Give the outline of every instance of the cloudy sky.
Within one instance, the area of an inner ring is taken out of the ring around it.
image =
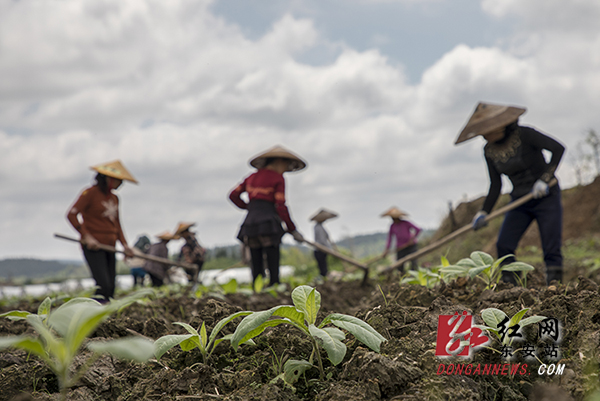
[[[120,158],[141,184],[125,184],[120,190],[122,224],[131,243],[141,233],[152,235],[175,227],[178,221],[196,221],[200,241],[207,246],[233,244],[244,213],[228,202],[227,193],[252,171],[247,162],[252,156],[278,143],[291,149],[309,162],[307,170],[286,175],[288,205],[300,231],[312,239],[310,216],[322,206],[338,212],[341,217],[326,224],[333,238],[387,230],[388,221],[378,216],[393,204],[409,212],[413,222],[425,228],[436,228],[449,205],[487,193],[488,180],[480,137],[455,147],[454,140],[479,100],[525,106],[529,111],[520,120],[558,139],[569,148],[557,173],[564,187],[575,185],[576,148],[589,128],[600,130],[600,30],[600,1],[572,0],[567,7],[562,0],[260,0],[61,0],[0,0],[0,257],[80,258],[78,246],[52,238],[54,232],[75,235],[64,216],[82,189],[94,182],[89,166]]]

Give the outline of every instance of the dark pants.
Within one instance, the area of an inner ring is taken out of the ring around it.
[[[267,267],[269,271],[270,279],[269,285],[271,285],[279,283],[279,274],[280,252],[279,246],[269,246],[271,247],[253,248],[250,249],[252,262],[252,271],[253,281],[260,275],[265,276],[264,264],[266,258]]]
[[[536,220],[539,228],[548,282],[553,279],[561,280],[563,260],[561,251],[562,239],[562,215],[561,194],[559,188],[553,187],[549,196],[538,199],[534,199],[510,211],[506,215],[500,231],[497,243],[498,258],[510,254],[515,254],[519,241],[533,220]],[[513,272],[503,272],[503,280],[509,282],[515,282]],[[515,257],[508,257],[503,264],[514,262]]]
[[[99,288],[96,291],[96,295],[102,295],[106,301],[114,296],[116,271],[116,262],[115,253],[102,250],[95,251],[82,247],[84,256],[87,262],[94,280]]]
[[[132,275],[134,280],[134,284],[132,285],[136,286],[138,285],[143,286],[144,284],[144,280],[146,273],[146,272],[143,268],[139,267],[135,268],[131,268],[131,270],[130,271]]]
[[[417,244],[414,244],[407,247],[401,249],[397,251],[396,256],[396,260],[399,260],[404,257],[408,255],[417,251]],[[417,268],[417,264],[416,260],[409,261],[410,265],[410,269],[412,270],[416,270]],[[404,270],[404,263],[403,265],[398,267],[399,269]]]
[[[314,256],[317,262],[318,268],[321,275],[321,276],[325,277],[327,275],[328,269],[327,258],[327,254],[321,251],[317,250],[314,251]]]
[[[159,287],[164,285],[164,283],[163,279],[161,279],[153,275],[152,273],[148,273],[150,276],[152,282],[152,286],[155,287]]]

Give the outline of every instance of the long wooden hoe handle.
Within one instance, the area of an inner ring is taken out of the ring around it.
[[[347,262],[364,270],[368,272],[368,267],[363,263],[359,262],[340,253],[319,244],[312,242],[308,240],[304,239],[304,242],[311,246],[320,251],[331,255],[337,258]]]
[[[198,265],[175,261],[151,255],[144,254],[140,253],[135,253],[135,257],[168,265],[181,267],[191,269],[198,269]],[[99,244],[99,249],[111,252],[124,254],[125,252],[109,245]],[[74,242],[83,243],[80,239],[75,238],[56,233],[53,235],[57,238],[66,240]]]
[[[474,229],[473,228],[472,224],[468,224],[449,234],[445,237],[437,241],[426,246],[418,251],[405,256],[386,268],[382,273],[386,273],[397,268],[407,262],[429,253],[450,241]],[[520,198],[496,210],[485,217],[485,221],[487,222],[508,212],[520,206],[533,199],[533,193],[529,193]],[[557,179],[552,179],[549,184],[549,188],[557,184]]]

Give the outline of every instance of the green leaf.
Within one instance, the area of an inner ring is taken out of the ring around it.
[[[203,322],[201,327],[200,334],[200,340],[203,348],[206,349],[207,341],[208,341],[208,337],[206,329],[205,322]]]
[[[528,308],[524,308],[518,312],[510,319],[508,327],[511,327],[517,324],[521,321],[523,317],[530,309]]]
[[[128,337],[107,341],[93,342],[89,343],[87,347],[94,352],[99,353],[107,353],[119,359],[130,360],[138,362],[145,362],[153,356],[154,352],[154,346],[153,342],[141,337]]]
[[[444,267],[450,266],[450,264],[447,258],[445,257],[447,256],[442,256],[441,259],[441,265]]]
[[[237,280],[234,278],[228,282],[220,286],[224,290],[225,294],[232,294],[236,293],[238,286]]]
[[[154,354],[158,360],[163,355],[170,349],[174,347],[184,341],[187,340],[193,336],[192,334],[187,334],[183,335],[166,335],[161,337],[154,342]]]
[[[237,352],[237,348],[241,341],[256,329],[266,322],[273,314],[273,312],[280,307],[275,307],[268,310],[256,312],[252,313],[244,318],[237,327],[231,339],[231,345]],[[260,331],[257,335],[263,331]]]
[[[469,268],[477,267],[478,265],[473,260],[468,258],[464,258],[457,262],[456,265],[457,266]]]
[[[200,336],[199,335],[198,331],[188,324],[187,323],[179,322],[174,322],[173,324],[182,326],[183,327],[191,334],[198,336]]]
[[[482,311],[481,314],[483,320],[487,325],[496,329],[498,328],[498,324],[506,318],[508,317],[504,312],[498,309],[494,308],[487,308]]]
[[[534,270],[534,267],[528,264],[521,262],[514,262],[507,265],[503,266],[501,270],[504,271],[530,271]]]
[[[272,316],[284,317],[282,318],[287,318],[299,325],[305,327],[304,317],[304,313],[298,311],[295,307],[291,306],[282,306],[275,309]]]
[[[253,288],[254,292],[259,293],[260,293],[263,291],[264,285],[264,279],[262,275],[258,275],[254,281],[253,284]]]
[[[284,375],[283,377],[285,382],[289,384],[293,384],[297,382],[300,376],[307,370],[313,367],[313,365],[307,361],[301,360],[297,360],[289,359],[284,365]]]
[[[472,279],[473,278],[477,276],[481,273],[490,268],[490,266],[488,265],[483,265],[485,266],[474,267],[476,268],[471,268],[468,272],[468,277]]]
[[[196,348],[199,348],[202,352],[206,351],[202,348],[199,337],[198,335],[190,335],[192,336],[188,339],[183,341],[179,344],[182,350],[185,351],[190,351]]]
[[[492,256],[484,252],[478,251],[476,251],[471,253],[470,257],[477,265],[482,266],[489,266],[493,264],[494,260]]]
[[[380,344],[384,341],[388,341],[371,326],[362,320],[355,317],[343,314],[336,314],[330,314],[324,321],[330,322],[336,326],[348,331],[358,340],[376,352],[380,352]],[[322,322],[320,328],[324,325]]]
[[[295,288],[292,292],[292,300],[297,310],[303,313],[306,320],[310,324],[314,324],[314,320],[311,322],[313,315],[316,321],[316,313],[320,309],[321,303],[321,297],[320,293],[310,286],[303,285]],[[312,297],[310,301],[309,300],[310,295],[314,291],[313,299]]]
[[[98,302],[89,298],[73,298],[53,311],[48,318],[47,324],[59,333],[63,338],[67,335],[73,316],[75,308],[80,304],[87,305],[93,308],[100,308],[103,306]]]
[[[521,327],[524,327],[531,324],[537,323],[547,318],[544,316],[531,316],[533,317],[529,317],[522,320],[520,322]]]
[[[9,337],[0,337],[0,350],[10,348],[14,348],[23,350],[29,352],[38,356],[47,361],[48,357],[43,344],[39,339],[27,336],[11,336]]]
[[[239,342],[240,345],[247,342],[253,338],[261,334],[265,329],[269,327],[273,327],[277,326],[281,324],[290,324],[291,322],[286,319],[273,319],[265,322],[259,326],[247,333]]]
[[[41,316],[44,315],[48,315],[50,311],[52,303],[51,299],[48,297],[46,297],[43,302],[42,302],[38,308],[38,310],[37,314]]]
[[[211,332],[208,343],[209,347],[215,340],[218,334],[226,324],[238,317],[247,316],[254,312],[248,311],[241,311],[243,312],[238,312],[224,318],[217,323]],[[216,342],[215,345],[216,347]]]
[[[58,358],[62,363],[67,363],[68,358],[67,351],[65,344],[61,340],[57,339],[48,327],[44,324],[42,318],[38,315],[32,314],[27,317],[27,321],[40,335],[46,345],[46,349],[52,354]]]
[[[345,344],[331,335],[330,333],[311,324],[309,326],[309,330],[310,334],[314,337],[327,353],[329,358],[333,365],[338,365],[343,359],[346,353],[346,348]]]
[[[26,311],[14,310],[15,311],[11,311],[1,314],[0,313],[0,317],[5,317],[9,319],[14,321],[23,320],[32,313]]]

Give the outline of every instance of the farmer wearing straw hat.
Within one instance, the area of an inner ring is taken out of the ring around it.
[[[561,281],[563,273],[561,248],[562,234],[562,216],[561,193],[558,184],[549,188],[549,183],[553,178],[565,149],[562,144],[532,128],[518,125],[518,119],[527,110],[523,108],[485,103],[479,103],[454,144],[460,143],[480,135],[488,142],[483,149],[490,179],[490,186],[482,210],[475,215],[472,223],[475,231],[486,225],[485,216],[491,211],[499,196],[502,186],[501,174],[505,174],[511,181],[513,188],[511,195],[512,201],[531,192],[534,199],[508,212],[505,217],[497,242],[497,256],[514,255],[520,239],[533,220],[537,221],[541,238],[546,268],[546,279],[548,284],[554,280]],[[502,281],[516,283],[516,276],[511,272],[503,272]],[[551,160],[547,163],[542,150],[551,152]],[[511,256],[503,262],[510,263],[515,259]]]
[[[98,245],[102,244],[114,247],[117,240],[121,243],[127,256],[134,256],[126,240],[120,223],[119,212],[119,198],[112,192],[121,186],[123,179],[137,184],[137,181],[123,165],[119,160],[94,166],[90,168],[97,172],[95,185],[85,189],[68,211],[67,218],[70,223],[81,235],[83,253],[98,288],[95,293],[105,298],[101,302],[106,302],[114,295],[116,271],[116,262],[115,253],[98,249]]]
[[[306,163],[298,156],[283,147],[276,146],[251,159],[250,165],[258,170],[246,178],[229,195],[230,200],[237,206],[248,211],[247,215],[239,231],[237,238],[250,248],[252,263],[252,274],[254,280],[260,275],[264,276],[264,259],[266,261],[270,276],[270,285],[279,283],[279,273],[280,245],[282,236],[287,232],[291,234],[297,242],[303,242],[304,238],[296,229],[285,202],[285,186],[284,173],[302,170],[306,167]],[[249,201],[245,202],[240,196],[246,191]],[[282,220],[285,224],[285,231],[282,225]]]
[[[204,263],[206,251],[200,244],[196,237],[195,233],[190,230],[191,227],[195,225],[195,223],[179,222],[174,235],[177,238],[181,237],[186,241],[181,248],[179,256],[179,260],[183,260],[188,263],[197,265],[198,269],[185,269],[189,281],[196,283],[199,279],[199,273]]]
[[[321,209],[314,215],[310,219],[310,221],[315,221],[314,232],[314,242],[328,248],[334,247],[334,245],[331,241],[327,232],[323,226],[323,223],[328,220],[339,216],[335,213],[325,209]],[[314,252],[314,256],[317,262],[318,268],[322,277],[326,277],[328,272],[327,258],[327,254],[315,248]]]
[[[144,270],[150,275],[153,287],[159,287],[163,285],[165,278],[168,278],[167,271],[171,267],[163,263],[147,260],[144,265]],[[165,259],[168,259],[168,250],[167,245],[169,241],[176,238],[176,237],[166,231],[156,236],[160,241],[151,245],[148,251],[148,255],[155,256]]]
[[[417,243],[416,239],[422,229],[405,219],[403,219],[409,215],[396,207],[392,207],[382,214],[381,217],[386,217],[388,216],[392,218],[392,223],[389,230],[385,249],[382,255],[383,258],[388,254],[391,244],[393,236],[396,241],[396,258],[398,260],[412,253],[417,251]],[[417,265],[415,260],[411,260],[411,269],[415,270]],[[403,269],[404,265],[400,267]]]

